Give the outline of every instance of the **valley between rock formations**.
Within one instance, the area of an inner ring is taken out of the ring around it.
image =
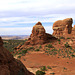
[[[20,44],[16,47],[14,47],[14,51],[12,52],[11,53],[15,56],[13,57],[19,60],[25,65],[27,69],[35,75],[36,75],[36,71],[38,71],[39,70],[44,72],[45,70],[45,75],[75,75],[75,26],[73,27],[72,28],[73,19],[71,18],[67,18],[67,19],[56,21],[53,25],[53,33],[52,35],[47,33],[46,32],[46,31],[41,22],[35,23],[37,24],[33,26],[32,32],[30,36],[27,41],[23,44]]]

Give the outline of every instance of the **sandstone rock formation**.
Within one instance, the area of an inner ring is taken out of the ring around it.
[[[67,34],[71,34],[72,30],[72,25],[73,21],[72,18],[67,18],[63,20],[59,20],[57,21],[53,24],[53,28],[54,32],[53,30],[53,35],[56,37],[64,37],[66,33]]]
[[[28,71],[22,63],[18,60],[14,58],[13,57],[13,56],[8,50],[3,47],[3,42],[0,36],[0,75],[34,75],[32,73]]]
[[[37,22],[39,23],[35,23],[37,24],[33,26],[32,33],[30,36],[30,37],[26,43],[25,41],[25,45],[32,45],[43,44],[48,42],[53,39],[53,40],[57,39],[51,35],[47,33],[46,32],[44,28],[45,27],[43,27],[41,22]]]
[[[0,36],[0,46],[4,45],[3,44],[3,42]]]

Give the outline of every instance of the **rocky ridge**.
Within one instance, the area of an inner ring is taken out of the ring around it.
[[[23,66],[22,62],[14,58],[13,57],[13,56],[7,49],[3,47],[3,42],[0,36],[0,75],[34,75],[32,73],[28,71],[24,65]]]

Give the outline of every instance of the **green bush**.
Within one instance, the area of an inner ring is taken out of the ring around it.
[[[27,50],[23,50],[22,53],[25,54],[27,53]]]
[[[70,56],[75,57],[75,55],[71,54],[73,55]]]
[[[22,54],[22,52],[17,53],[20,54]]]
[[[68,68],[64,67],[65,70],[68,70],[66,69]]]
[[[35,48],[33,47],[31,47],[27,49],[29,49],[30,50]]]
[[[66,39],[71,39],[69,37]]]
[[[53,72],[54,73],[49,73],[52,75],[56,74]]]
[[[21,56],[18,56],[18,58],[21,58]]]
[[[25,39],[26,42],[28,39]]]
[[[53,55],[56,55],[57,53],[58,52],[54,52]]]
[[[64,37],[60,37],[60,39],[66,39]]]
[[[60,41],[60,39],[57,39],[57,41]]]
[[[47,47],[49,48],[53,48],[52,44],[48,44]]]
[[[53,48],[55,49],[50,50],[53,52],[57,51],[57,49]]]
[[[38,49],[36,49],[36,51],[41,51]]]
[[[41,44],[39,47],[40,48],[42,48]]]
[[[71,45],[70,48],[71,49],[72,49]]]
[[[36,75],[45,75],[45,72],[41,71],[38,70],[36,73]]]
[[[67,41],[65,45],[66,48],[70,47]]]
[[[46,71],[47,70],[45,66],[41,67],[42,72],[43,71]]]
[[[6,50],[9,50],[13,55],[18,54],[16,53],[13,54],[13,53],[15,49],[18,45],[23,45],[25,42],[25,40],[3,40],[4,44],[3,46],[6,48],[8,49]]]
[[[60,45],[60,42],[59,43]]]
[[[48,69],[53,69],[49,66],[47,66]]]
[[[47,45],[44,46],[47,47]]]

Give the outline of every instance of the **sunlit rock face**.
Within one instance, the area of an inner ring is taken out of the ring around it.
[[[65,35],[66,34],[71,34],[72,30],[72,25],[73,21],[72,18],[67,18],[63,20],[60,20],[56,21],[53,25],[53,35],[56,37],[61,37]]]
[[[44,28],[45,27],[43,27],[41,22],[37,22],[39,23],[35,23],[37,24],[33,26],[32,33],[30,36],[30,37],[26,43],[25,41],[25,45],[30,45],[43,44],[49,42],[50,39],[57,39],[51,35],[47,33],[46,32]]]
[[[14,58],[13,57],[13,56],[7,49],[3,47],[3,42],[0,36],[0,75],[34,75],[32,73],[28,71],[22,63],[22,62]]]

